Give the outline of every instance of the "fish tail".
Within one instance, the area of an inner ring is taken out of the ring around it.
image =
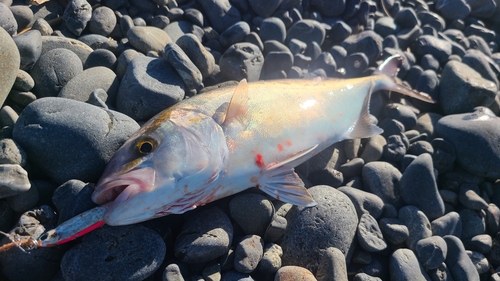
[[[382,83],[379,88],[384,90],[388,90],[397,92],[404,95],[421,100],[428,103],[437,103],[429,94],[417,91],[410,88],[396,81],[396,78],[400,68],[404,60],[402,56],[397,54],[390,57],[383,62],[376,71],[375,74],[377,74],[385,76],[391,80],[386,83]]]

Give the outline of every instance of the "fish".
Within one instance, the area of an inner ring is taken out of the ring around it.
[[[132,224],[172,214],[181,214],[217,200],[254,187],[276,199],[299,206],[311,207],[317,204],[293,169],[333,144],[346,139],[367,138],[382,133],[382,129],[370,120],[369,106],[372,93],[382,90],[397,92],[430,103],[435,102],[428,94],[415,91],[395,81],[403,57],[396,55],[385,60],[371,76],[348,79],[302,80],[291,79],[248,82],[244,79],[236,85],[212,90],[185,100],[161,112],[147,122],[129,139],[118,150],[108,163],[92,195],[92,200],[99,205],[98,210],[91,210],[86,222],[80,223],[78,216],[39,238],[38,244],[42,246],[53,246],[84,234],[104,224],[115,226]]]

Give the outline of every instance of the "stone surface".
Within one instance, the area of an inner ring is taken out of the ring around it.
[[[289,225],[283,237],[281,244],[283,251],[283,265],[295,265],[302,266],[309,269],[314,273],[318,267],[319,250],[331,247],[335,247],[342,251],[349,262],[352,252],[352,245],[358,221],[355,209],[349,198],[341,192],[334,189],[328,186],[315,186],[308,190],[319,205],[309,208],[294,206],[287,214],[287,218]]]
[[[0,104],[3,104],[13,85],[15,81],[17,72],[20,66],[20,62],[21,60],[19,52],[15,43],[7,32],[4,28],[0,28]],[[6,6],[0,3],[0,10],[3,7],[8,10]]]

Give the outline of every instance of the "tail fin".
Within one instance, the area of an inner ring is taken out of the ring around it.
[[[395,79],[404,60],[402,56],[397,54],[390,57],[383,62],[379,67],[375,74],[382,74],[391,78],[393,83],[386,88],[388,90],[394,91],[423,101],[429,103],[436,103],[436,101],[429,95],[425,93],[416,91],[402,84],[397,83]]]

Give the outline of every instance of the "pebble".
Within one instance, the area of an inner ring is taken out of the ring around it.
[[[417,242],[422,239],[432,236],[431,225],[428,219],[423,212],[416,207],[411,205],[407,205],[398,210],[398,217],[407,227],[409,232],[409,236],[406,242],[406,244],[410,249],[414,250]]]
[[[465,239],[469,239],[475,236],[480,234],[485,233],[486,228],[485,217],[486,217],[484,213],[468,209],[463,209],[459,211],[463,226],[462,231],[460,238]]]
[[[435,138],[431,143],[432,147],[434,148],[434,152],[432,156],[433,160],[434,167],[439,173],[443,173],[447,171],[452,171],[456,157],[456,152],[452,144],[445,140],[441,138]]]
[[[275,276],[274,281],[291,281],[295,280],[306,281],[317,281],[317,280],[311,272],[305,268],[298,266],[282,266],[277,272]]]
[[[0,139],[0,164],[16,164],[22,167],[26,167],[27,159],[26,153],[20,145],[13,140],[9,138]],[[2,110],[3,110],[7,107],[3,107]]]
[[[320,259],[316,276],[318,281],[326,281],[330,280],[341,281],[348,281],[347,271],[347,267],[344,254],[338,249],[334,247],[330,247],[320,253]]]
[[[52,201],[58,212],[58,224],[60,224],[83,212],[91,209],[97,206],[91,199],[91,195],[95,187],[95,185],[91,183],[85,183],[79,180],[70,180],[57,187],[52,196]]]
[[[374,62],[382,51],[382,44],[383,38],[379,35],[373,31],[367,30],[368,31],[363,31],[357,34],[353,34],[343,41],[341,45],[346,49],[349,54],[360,52],[365,54],[370,64]]]
[[[109,68],[101,66],[89,68],[78,74],[69,81],[64,86],[59,92],[58,97],[66,98],[84,102],[88,101],[92,92],[93,92],[97,89],[101,89],[105,90],[108,96],[107,104],[114,105],[115,103],[118,90],[120,86],[120,81],[114,72]]]
[[[113,71],[115,68],[116,63],[117,59],[114,53],[106,49],[97,49],[91,53],[87,59],[85,65],[84,64],[84,69],[86,69],[94,67],[100,67],[100,66],[108,68]]]
[[[83,181],[96,181],[102,172],[105,165],[117,149],[139,128],[138,124],[129,117],[121,113],[113,111],[105,111],[97,107],[84,103],[68,99],[58,98],[45,98],[34,101],[24,109],[14,127],[13,133],[14,139],[26,152],[31,162],[55,182],[61,184],[71,179],[79,179]],[[65,149],[54,149],[54,147],[65,147]]]
[[[399,183],[401,197],[406,204],[415,206],[418,208],[431,220],[435,219],[444,215],[444,203],[438,191],[437,184],[434,173],[431,154],[423,153],[410,163],[410,164],[405,170]]]
[[[422,35],[417,38],[412,45],[412,49],[414,53],[417,57],[422,57],[427,54],[431,54],[441,63],[445,63],[450,55],[452,54],[452,49],[451,45],[448,41],[434,37],[430,35]]]
[[[3,104],[9,93],[16,79],[17,72],[21,61],[20,54],[16,46],[15,42],[4,28],[0,28],[0,60],[2,63],[2,67],[0,67],[0,102]],[[4,13],[3,9],[9,10],[4,4],[0,3],[0,19],[4,18]],[[0,26],[3,26],[1,19],[0,21]]]
[[[42,36],[50,36],[53,32],[53,30],[49,23],[44,19],[42,18],[38,18],[33,22],[32,29],[33,30],[37,30],[40,32]]]
[[[257,81],[259,80],[261,71],[264,63],[264,58],[262,53],[256,45],[249,43],[236,43],[229,47],[224,53],[220,59],[219,62],[221,73],[229,79],[239,81],[246,78],[248,82]]]
[[[497,87],[495,83],[484,78],[478,72],[462,62],[454,61],[450,61],[444,66],[440,83],[439,99],[442,100],[441,107],[446,115],[453,114],[463,113],[472,111],[476,106],[490,106],[493,102],[497,91]]]
[[[276,273],[282,265],[281,258],[283,253],[281,248],[278,244],[268,243],[264,248],[263,256],[254,272],[255,277],[260,280],[264,280],[273,279]]]
[[[287,221],[284,217],[277,215],[275,215],[267,228],[263,237],[265,241],[274,242],[276,242],[281,238],[285,231],[287,226]]]
[[[382,162],[376,161],[377,162],[366,163],[362,170],[363,184],[368,191],[376,195],[382,199],[384,203],[390,204],[398,208],[402,206],[403,202],[399,190],[399,182],[402,176],[401,172],[392,165],[386,162]]]
[[[260,236],[256,235],[248,235],[243,237],[236,247],[234,254],[234,267],[238,272],[245,273],[250,273],[254,271],[257,267],[259,263],[263,256],[264,241]]]
[[[469,240],[467,240],[463,241],[464,245],[466,249],[475,251],[483,254],[487,254],[491,251],[493,242],[491,236],[487,234],[480,234],[473,237]]]
[[[458,114],[446,116],[440,119],[436,127],[438,134],[455,147],[457,161],[464,169],[473,174],[484,177],[496,178],[500,178],[500,148],[495,143],[494,139],[498,139],[497,135],[499,132],[498,128],[500,120],[489,109],[482,107],[478,107],[471,113]],[[480,147],[480,150],[475,148]]]
[[[46,53],[54,49],[59,48],[66,49],[73,52],[80,58],[82,65],[84,64],[87,58],[93,50],[92,48],[78,40],[64,37],[56,36],[42,36],[42,57]]]
[[[486,219],[486,223],[488,231],[488,233],[493,234],[498,233],[499,230],[500,232],[500,209],[496,204],[490,203],[486,211],[486,215],[487,215]]]
[[[287,33],[285,25],[281,19],[276,17],[267,17],[262,21],[258,35],[263,42],[270,40],[275,40],[279,42],[284,43],[286,38]]]
[[[105,6],[99,6],[92,12],[92,16],[89,22],[89,30],[94,34],[98,34],[104,36],[108,36],[112,33],[116,26],[117,20],[115,15],[113,9]]]
[[[186,34],[177,39],[176,43],[186,54],[189,58],[196,66],[201,73],[204,79],[211,75],[215,70],[215,59],[213,55],[209,52],[206,49],[195,35],[191,34]]]
[[[197,2],[202,8],[205,14],[212,26],[217,32],[221,33],[225,30],[230,26],[241,20],[241,14],[238,9],[237,10],[229,0],[202,1],[198,0]]]
[[[187,89],[191,91],[199,91],[204,86],[202,82],[203,78],[201,73],[196,66],[190,59],[187,55],[177,44],[173,43],[167,43],[163,52],[163,58],[172,66],[182,79]]]
[[[0,164],[0,175],[2,175],[0,179],[0,198],[5,198],[18,195],[27,191],[30,189],[31,185],[28,178],[28,173],[20,165],[16,164]]]
[[[286,43],[290,42],[293,38],[304,42],[317,42],[320,46],[323,42],[326,34],[324,27],[317,21],[308,19],[304,19],[294,23],[287,31]]]
[[[121,112],[126,114],[136,120],[147,120],[163,110],[183,99],[185,94],[183,80],[171,65],[162,59],[140,56],[132,60],[129,64],[126,72],[121,81],[116,100],[117,109]],[[139,91],[142,95],[136,95]]]
[[[243,21],[239,21],[228,28],[221,34],[220,33],[219,42],[221,43],[222,47],[226,48],[236,43],[242,42],[249,33],[250,35],[250,27],[247,23]]]
[[[174,263],[172,263],[167,266],[163,272],[162,280],[165,281],[183,281],[185,280],[182,275],[180,269],[178,265]]]
[[[381,281],[383,280],[377,277],[371,276],[365,273],[359,273],[354,276],[353,281]]]
[[[383,237],[382,233],[377,222],[375,218],[370,215],[365,213],[366,214],[361,215],[357,231],[358,242],[362,249],[368,252],[379,252],[384,250],[387,248],[387,244]]]
[[[387,143],[386,139],[381,135],[376,135],[372,137],[371,137],[367,143],[366,144],[360,156],[363,160],[367,163],[380,160],[382,156],[384,149],[384,147]]]
[[[383,233],[385,239],[394,245],[399,245],[403,243],[408,239],[409,235],[408,227],[404,225],[403,221],[397,218],[382,218],[379,222],[381,232]]]
[[[36,30],[31,30],[19,35],[18,35],[13,38],[19,51],[21,58],[20,69],[28,71],[32,68],[35,63],[39,58],[41,54],[42,48],[42,40],[41,33]]]
[[[159,52],[163,51],[167,43],[174,42],[174,40],[170,38],[169,34],[161,29],[155,27],[149,26],[132,26],[126,33],[129,42],[136,50],[146,54],[151,51]]]
[[[457,212],[452,211],[439,218],[433,220],[431,224],[432,234],[443,237],[447,235],[452,235],[457,237],[461,237],[462,233],[463,223],[462,225],[462,220],[460,216]]]
[[[469,183],[463,183],[460,187],[458,195],[458,199],[463,206],[469,209],[478,211],[483,210],[488,208],[488,204],[479,194],[479,188],[477,185]]]
[[[292,54],[288,51],[289,52],[283,52],[273,51],[268,53],[265,57],[264,65],[261,74],[261,78],[264,78],[265,80],[276,79],[281,79],[286,78],[286,73],[288,73],[293,65],[293,58]]]
[[[275,213],[273,205],[264,195],[249,193],[238,195],[231,200],[229,206],[229,212],[232,219],[243,229],[244,233],[248,235],[253,234],[263,236],[271,222]]]
[[[18,90],[21,91],[28,91],[32,90],[35,84],[35,82],[29,73],[20,69],[17,73],[15,81],[12,87],[12,89]]]
[[[490,268],[490,265],[486,257],[481,253],[467,250],[466,252],[469,257],[474,265],[478,273],[481,274],[488,272]]]
[[[204,263],[222,256],[227,253],[231,244],[233,237],[233,228],[229,219],[225,213],[220,209],[216,207],[209,208],[211,209],[206,209],[187,219],[175,241],[174,249],[175,253],[175,257],[184,262],[189,264],[200,263]]]
[[[80,36],[90,20],[92,16],[92,8],[90,4],[85,0],[71,0],[66,7],[63,16],[65,23],[66,28],[72,33],[77,36]]]
[[[65,280],[78,280],[85,279],[89,276],[93,276],[100,280],[108,279],[123,280],[143,280],[152,275],[160,266],[166,252],[166,247],[165,243],[160,235],[152,230],[140,224],[126,226],[112,227],[105,226],[94,231],[83,237],[82,241],[67,251],[64,255],[61,262],[61,269],[62,275]]]
[[[448,1],[442,0],[436,1],[436,8],[441,14],[445,18],[449,20],[459,20],[464,19],[471,13],[471,9],[467,1],[462,0]]]
[[[430,236],[432,237],[425,238],[418,241],[415,248],[416,254],[420,261],[423,266],[428,270],[437,269],[444,262],[447,255],[447,245],[445,240],[440,236]]]
[[[402,160],[405,155],[407,151],[407,148],[405,144],[400,135],[392,135],[388,137],[387,138],[387,144],[384,148],[383,153],[383,159],[385,159],[389,161],[398,162]]]
[[[13,13],[12,12],[9,8],[8,6],[3,3],[0,3],[0,27],[4,28],[3,29],[3,32],[5,32],[9,35],[12,36],[16,34],[18,29],[18,25]]]
[[[282,239],[281,244],[283,251],[283,265],[295,265],[307,268],[314,273],[317,271],[319,254],[318,250],[334,247],[338,248],[345,255],[348,263],[352,254],[354,238],[358,222],[355,208],[349,198],[341,192],[328,186],[315,186],[308,189],[310,193],[318,204],[317,206],[308,208],[293,206],[287,214],[288,226]],[[342,225],[342,228],[338,228],[337,225]]]
[[[254,279],[248,274],[241,273],[233,270],[225,272],[221,275],[221,281],[254,281]]]
[[[445,260],[446,264],[450,271],[453,277],[453,279],[458,281],[465,280],[471,281],[480,280],[478,272],[475,267],[471,260],[468,256],[462,243],[458,237],[450,235],[448,235],[443,237],[446,242],[448,249],[448,253]]]
[[[53,97],[57,96],[61,89],[72,79],[83,71],[83,66],[77,55],[73,52],[64,48],[57,48],[49,51],[40,56],[40,57],[33,67],[30,73],[35,83],[33,90],[33,92],[38,98],[47,97]]]
[[[355,208],[359,218],[361,218],[363,214],[368,214],[377,220],[381,216],[383,211],[384,203],[381,198],[372,193],[357,189],[351,187],[343,186],[336,189],[347,195],[351,200]]]
[[[390,258],[389,263],[390,278],[395,281],[412,280],[431,280],[423,267],[419,262],[414,252],[408,249],[399,249],[394,251]]]

